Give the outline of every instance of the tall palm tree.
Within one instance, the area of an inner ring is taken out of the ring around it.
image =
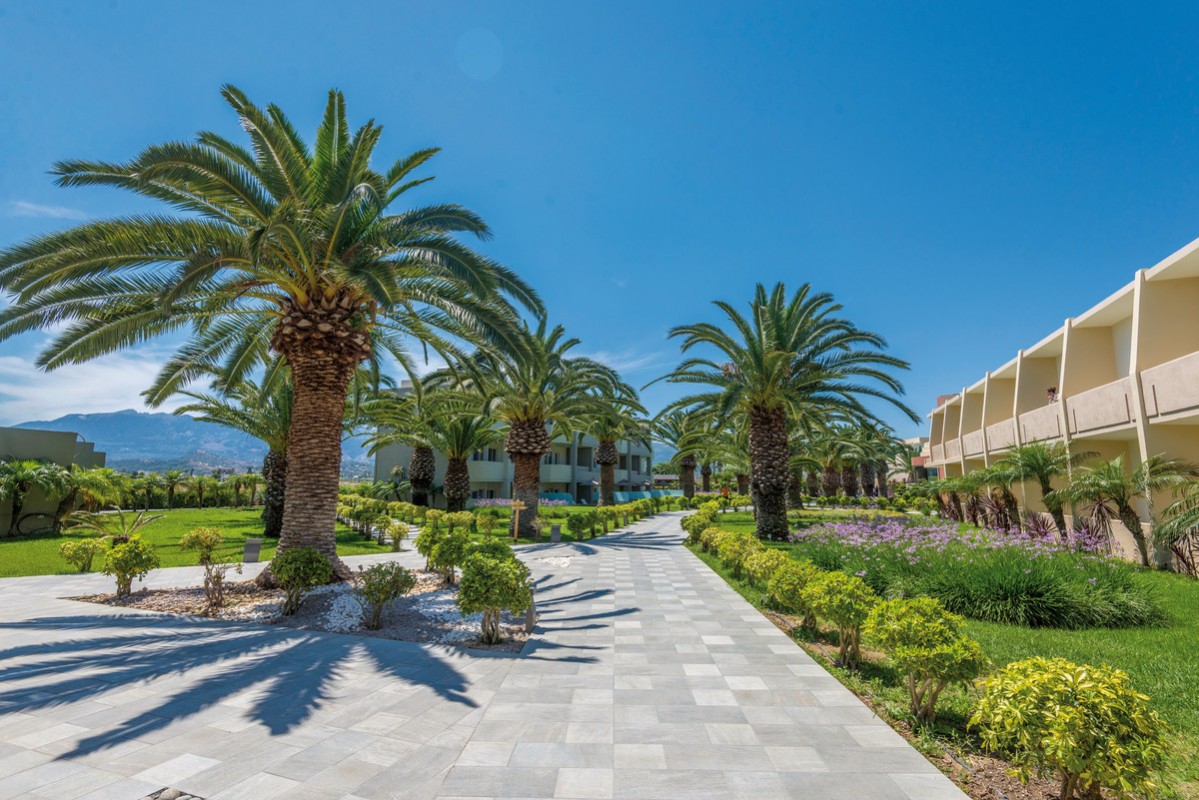
[[[66,490],[68,478],[64,468],[56,464],[38,459],[12,459],[0,461],[0,500],[7,498],[10,502],[11,516],[8,535],[16,535],[28,494],[35,490],[41,491],[45,496],[53,498],[61,496]]]
[[[262,478],[258,473],[248,472],[241,476],[242,485],[248,493],[248,505],[252,507],[256,505],[257,497],[257,491],[262,482]]]
[[[669,336],[682,338],[683,353],[698,347],[715,348],[721,360],[693,357],[685,359],[666,379],[673,382],[713,386],[711,392],[682,399],[678,403],[713,408],[726,419],[735,409],[747,417],[752,474],[751,485],[756,488],[756,527],[760,538],[781,539],[787,535],[786,494],[791,477],[789,431],[795,421],[825,414],[842,414],[862,420],[875,418],[861,403],[861,397],[879,398],[896,406],[916,422],[919,418],[896,399],[903,387],[890,371],[908,368],[906,362],[883,352],[885,339],[835,315],[842,309],[828,293],[816,293],[805,283],[789,298],[781,282],[769,291],[759,284],[749,305],[748,317],[723,300],[714,303],[726,316],[730,331],[707,322],[675,327]]]
[[[221,93],[237,115],[250,143],[249,149],[212,132],[199,133],[195,142],[173,142],[149,147],[128,163],[69,161],[54,166],[60,186],[115,186],[175,206],[182,214],[137,216],[92,222],[28,241],[0,253],[0,289],[14,296],[0,315],[0,341],[38,327],[62,328],[36,362],[45,369],[81,362],[169,333],[186,333],[185,343],[161,373],[150,398],[159,400],[220,362],[233,384],[275,351],[289,366],[295,394],[282,537],[277,552],[299,546],[312,546],[326,555],[340,576],[349,573],[336,557],[334,528],[341,460],[342,412],[351,378],[359,364],[384,350],[408,366],[405,337],[414,337],[434,349],[453,350],[442,334],[503,345],[516,329],[515,303],[542,313],[536,293],[509,270],[466,247],[456,234],[490,235],[479,216],[454,204],[441,204],[397,212],[392,210],[410,190],[428,181],[411,175],[438,151],[423,149],[379,171],[370,162],[383,130],[371,120],[352,132],[347,123],[343,94],[332,90],[313,145],[306,143],[278,106],[258,107],[236,88],[225,86]]]
[[[597,442],[594,461],[600,466],[600,487],[599,506],[615,505],[615,465],[619,462],[618,441],[625,440],[649,447],[651,438],[649,423],[644,416],[646,412],[632,387],[621,384],[616,388],[606,386],[598,397],[599,405],[587,422],[586,430]]]
[[[477,408],[473,414],[465,410],[461,413],[450,413],[440,419],[432,426],[430,440],[434,448],[446,457],[447,465],[441,491],[445,497],[447,510],[452,512],[465,510],[470,493],[470,477],[468,460],[474,452],[483,450],[501,439],[503,435],[490,418],[478,413]]]
[[[654,437],[660,442],[676,451],[672,461],[677,467],[680,479],[680,487],[685,497],[692,498],[695,494],[695,472],[697,465],[696,453],[702,444],[698,412],[669,407],[655,419],[653,426]]]
[[[285,502],[289,439],[294,401],[293,388],[287,380],[268,374],[260,383],[246,378],[235,385],[225,387],[223,393],[178,392],[192,400],[178,408],[174,413],[191,415],[199,421],[215,424],[239,431],[263,442],[268,448],[262,464],[262,474],[265,481],[263,519],[265,537],[280,538],[282,531]]]
[[[153,501],[153,495],[155,491],[161,489],[163,485],[162,478],[158,473],[148,473],[138,477],[134,481],[134,487],[143,497],[145,511],[149,511]]]
[[[1141,520],[1133,504],[1138,499],[1150,500],[1154,492],[1180,487],[1189,481],[1199,477],[1199,466],[1177,459],[1168,459],[1161,455],[1152,456],[1130,471],[1126,471],[1123,454],[1109,461],[1104,461],[1077,469],[1066,487],[1050,492],[1054,502],[1070,502],[1090,507],[1092,519],[1107,530],[1112,518],[1118,518],[1132,535],[1137,546],[1142,566],[1149,566],[1149,545],[1141,525]],[[1151,528],[1155,525],[1151,514]]]
[[[606,392],[618,392],[621,382],[616,372],[599,361],[569,354],[579,343],[578,339],[568,338],[561,324],[550,329],[542,319],[535,329],[526,328],[518,351],[480,349],[454,368],[429,376],[428,382],[480,393],[488,398],[487,407],[490,414],[505,426],[505,449],[514,466],[512,498],[524,504],[524,510],[513,516],[513,535],[534,536],[538,525],[541,459],[550,452],[553,439],[582,429],[588,420],[603,404],[598,398]]]
[[[1038,442],[1015,447],[999,462],[1016,475],[1019,481],[1035,481],[1038,485],[1043,503],[1052,517],[1062,540],[1066,539],[1068,534],[1064,513],[1062,496],[1053,493],[1053,480],[1068,476],[1074,469],[1099,456],[1094,452],[1071,453],[1063,442],[1043,443]]]

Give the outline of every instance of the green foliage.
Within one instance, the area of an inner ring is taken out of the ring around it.
[[[108,552],[102,573],[114,576],[116,580],[116,593],[119,598],[130,594],[133,580],[144,578],[151,570],[160,567],[160,561],[153,547],[134,533],[128,540],[114,544]]]
[[[384,531],[391,548],[392,552],[398,552],[402,550],[402,542],[409,536],[409,529],[407,524],[401,521],[392,521],[386,527]]]
[[[724,538],[730,535],[734,535],[733,533],[716,527],[707,527],[700,532],[698,539],[698,543],[705,552],[712,553],[717,553],[720,545]]]
[[[863,629],[865,635],[877,643],[902,673],[906,674],[912,713],[919,722],[928,723],[935,721],[937,699],[949,684],[972,680],[987,668],[987,660],[979,644],[963,634],[964,619],[947,611],[934,598],[920,597],[911,599],[896,599],[880,602],[871,612]]]
[[[197,551],[199,555],[199,564],[204,565],[210,563],[215,553],[222,543],[224,538],[223,533],[220,529],[206,527],[191,530],[182,537],[179,543],[180,549],[187,551]]]
[[[804,600],[803,590],[822,573],[810,561],[789,558],[787,562],[779,567],[772,576],[767,585],[767,596],[771,606],[783,612],[802,616],[801,626],[812,632],[816,627],[816,617],[810,605]]]
[[[800,592],[801,600],[813,613],[837,626],[839,639],[838,662],[850,669],[857,669],[860,652],[861,628],[878,599],[868,585],[858,577],[847,575],[841,572],[824,572],[808,583]]]
[[[745,533],[731,533],[721,538],[716,554],[731,572],[734,578],[740,578],[746,561],[752,554],[761,550],[765,547],[754,535]]]
[[[431,508],[425,508],[423,516],[424,526],[439,529],[446,523],[446,518],[447,512],[439,509]]]
[[[593,529],[595,516],[597,516],[595,512],[576,512],[568,516],[566,522],[567,530],[571,533],[575,535],[577,539],[581,539],[589,532]]]
[[[59,553],[62,559],[77,568],[80,573],[90,572],[95,556],[104,552],[107,546],[105,540],[100,538],[84,538],[62,542],[59,548]]]
[[[487,536],[491,536],[492,534],[499,525],[499,516],[497,512],[491,509],[483,509],[476,514],[476,528]]]
[[[532,604],[532,588],[528,568],[516,558],[495,558],[477,552],[466,559],[456,602],[464,615],[478,613],[483,615],[481,637],[484,643],[493,644],[501,641],[500,613],[506,608],[516,615],[523,612]]]
[[[516,553],[506,540],[489,538],[475,544],[471,549],[470,554],[478,554],[495,559],[516,559]]]
[[[443,573],[447,583],[454,583],[455,575],[455,569],[463,563],[469,553],[471,542],[469,531],[461,527],[457,527],[440,533],[432,547],[429,556],[431,565]]]
[[[327,558],[314,548],[303,547],[289,549],[277,554],[271,563],[271,571],[276,581],[285,592],[285,599],[281,610],[283,615],[292,615],[297,611],[304,594],[311,589],[330,581],[333,576],[332,568]]]
[[[448,530],[453,531],[460,529],[469,532],[473,526],[475,521],[475,515],[469,511],[446,513],[445,520]]]
[[[744,573],[752,584],[763,587],[767,586],[770,580],[779,569],[792,560],[784,551],[774,548],[762,547],[748,556],[744,563]]]
[[[1002,752],[1014,763],[1019,777],[1026,782],[1036,771],[1055,773],[1061,778],[1061,800],[1098,798],[1100,787],[1110,790],[1120,799],[1156,791],[1153,773],[1165,763],[1164,739],[1170,728],[1149,706],[1149,698],[1134,690],[1127,675],[1119,670],[1075,664],[1064,659],[1036,657],[1012,663],[984,682],[982,695],[971,722],[976,726],[985,749]]]
[[[426,571],[433,568],[432,558],[439,539],[445,533],[437,525],[431,522],[422,528],[419,532],[415,540],[415,546],[418,553],[426,557]]]
[[[365,568],[359,567],[352,577],[352,594],[362,610],[364,626],[370,630],[378,630],[381,626],[382,614],[388,605],[411,590],[416,584],[416,578],[411,572],[394,562],[385,562]]]

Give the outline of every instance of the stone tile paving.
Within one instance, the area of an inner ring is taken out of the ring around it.
[[[282,797],[292,800],[383,800],[387,798],[876,798],[880,800],[959,800],[964,794],[680,544],[682,534],[674,514],[639,523],[591,543],[526,546],[521,553],[536,577],[541,633],[519,657],[231,622],[193,620],[61,600],[62,596],[108,590],[104,576],[53,576],[0,580],[0,797],[137,800],[167,787],[209,799]],[[181,567],[151,574],[150,586],[198,585],[199,569]],[[395,558],[415,566],[420,557],[405,553],[347,559],[352,563]]]

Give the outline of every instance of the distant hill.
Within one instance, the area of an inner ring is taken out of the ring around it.
[[[169,469],[192,470],[203,475],[219,468],[241,471],[260,469],[266,446],[256,439],[216,424],[200,422],[190,416],[165,413],[149,413],[128,409],[119,412],[67,415],[57,419],[23,422],[13,427],[76,432],[107,454],[107,465],[118,470],[163,472]],[[349,477],[367,477],[371,472],[371,462],[360,442],[351,440],[343,444],[343,474]]]

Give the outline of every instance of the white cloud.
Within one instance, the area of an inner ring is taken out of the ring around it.
[[[155,356],[144,353],[119,353],[78,365],[65,366],[49,373],[38,370],[32,361],[18,356],[0,356],[0,425],[39,420],[50,420],[72,413],[112,412],[127,409],[147,410],[140,393],[151,385],[164,360],[162,356]],[[183,402],[177,398],[154,411],[171,411]]]
[[[622,374],[635,373],[663,367],[671,363],[674,358],[673,354],[659,351],[647,352],[640,352],[630,349],[619,351],[598,350],[579,354],[601,362],[615,369]]]
[[[20,200],[9,203],[9,216],[78,220],[86,219],[89,215],[84,211],[68,207],[39,204]]]

